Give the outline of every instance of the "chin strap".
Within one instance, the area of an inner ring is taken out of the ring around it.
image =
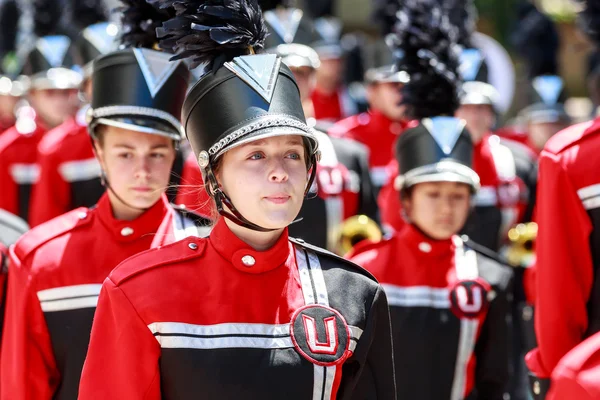
[[[269,232],[277,230],[277,229],[264,228],[248,220],[238,211],[229,198],[220,188],[210,165],[206,167],[206,174],[209,192],[215,200],[218,213],[238,225],[251,230],[262,232]],[[312,166],[310,175],[304,195],[307,196],[316,176],[317,162],[317,156],[313,154],[311,162]],[[302,217],[293,221],[292,224],[301,221]],[[226,211],[223,206],[224,204],[231,212]]]

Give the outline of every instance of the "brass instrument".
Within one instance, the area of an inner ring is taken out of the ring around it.
[[[535,260],[535,252],[534,248],[539,226],[534,222],[530,222],[528,223],[521,223],[509,230],[508,235],[510,244],[506,250],[506,257],[508,261],[512,266],[526,268],[532,265]]]
[[[383,238],[383,233],[375,221],[365,215],[355,215],[345,220],[342,224],[340,231],[338,244],[339,248],[338,253],[343,255],[348,253],[355,245],[364,240],[379,241]]]

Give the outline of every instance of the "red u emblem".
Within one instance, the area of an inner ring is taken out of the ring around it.
[[[311,351],[312,352],[318,354],[327,354],[332,355],[336,354],[338,345],[336,319],[334,316],[324,319],[326,342],[319,342],[315,319],[307,315],[302,315],[306,334],[307,343]]]

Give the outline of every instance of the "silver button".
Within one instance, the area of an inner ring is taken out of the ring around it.
[[[82,211],[83,212],[79,212],[78,214],[78,218],[82,220],[86,218],[87,217],[87,213]]]
[[[124,236],[129,236],[133,234],[134,232],[134,230],[133,229],[129,227],[126,227],[121,230],[121,235]]]
[[[247,255],[242,257],[242,263],[246,266],[250,267],[254,265],[256,261],[254,257],[249,255]]]
[[[299,243],[303,243],[302,244],[306,242],[302,239],[298,238],[295,240]]]
[[[195,243],[189,243],[188,246],[191,250],[196,250],[198,249],[198,245]]]
[[[420,242],[418,246],[419,250],[420,250],[423,252],[427,253],[431,252],[432,248],[431,244],[430,244],[426,242]]]

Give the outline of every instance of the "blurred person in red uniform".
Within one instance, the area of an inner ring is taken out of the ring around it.
[[[346,61],[342,35],[342,21],[334,15],[335,2],[331,0],[312,0],[305,3],[306,9],[314,20],[315,29],[321,38],[310,45],[318,53],[320,64],[316,71],[315,78],[315,84],[311,94],[311,99],[314,105],[315,119],[324,121],[335,122],[341,119],[357,114],[359,110],[356,101],[351,95],[349,90],[343,82],[345,74]]]
[[[597,199],[600,176],[597,154],[600,148],[600,120],[596,120],[572,126],[554,135],[546,144],[539,157],[539,175],[536,208],[536,218],[539,228],[536,244],[535,328],[538,347],[527,354],[526,362],[531,372],[532,389],[536,398],[543,399],[550,383],[549,379],[562,357],[585,339],[600,330],[600,306],[598,302],[598,273],[600,241],[596,226],[600,218]],[[596,27],[600,18],[600,8],[596,2],[582,2],[582,10],[579,16],[579,24],[595,43],[600,42]]]
[[[38,0],[33,4],[36,8],[36,31],[40,37],[35,41],[34,46],[25,57],[22,73],[28,76],[30,83],[26,98],[30,106],[21,108],[17,116],[16,124],[0,136],[0,207],[27,220],[29,215],[31,187],[39,180],[39,166],[37,162],[37,146],[46,132],[62,123],[74,114],[79,106],[78,89],[82,79],[80,74],[70,69],[74,61],[74,49],[68,36],[52,34],[58,30],[54,21],[47,22],[48,14],[40,15],[43,5],[50,7],[46,0]]]
[[[137,46],[145,45],[154,49],[157,18],[168,18],[169,14],[158,12],[144,1],[128,2],[124,12],[123,24],[126,28],[123,40],[126,49],[106,54],[96,60],[92,79],[95,88],[89,111],[89,129],[107,190],[94,208],[78,208],[34,228],[26,234],[11,248],[9,278],[5,325],[0,362],[0,399],[77,399],[81,372],[87,351],[92,322],[102,283],[112,269],[128,257],[150,248],[164,245],[191,235],[200,235],[204,220],[171,207],[164,193],[183,131],[179,118],[183,101],[188,85],[189,73],[182,62],[172,63],[168,60],[172,55]]]
[[[182,110],[186,133],[220,215],[208,238],[191,238],[132,257],[114,270],[102,287],[78,399],[117,398],[237,399],[241,398],[336,399],[352,398],[395,399],[388,310],[381,287],[363,269],[318,248],[288,237],[288,226],[296,217],[313,180],[319,143],[305,121],[298,88],[288,67],[274,54],[255,54],[263,46],[266,30],[256,1],[235,2],[215,1],[198,8],[196,2],[175,4],[180,11],[175,19],[164,24],[162,47],[176,46],[180,57],[191,57],[192,65],[205,64],[205,73],[188,93]],[[201,23],[207,30],[198,31],[188,22]],[[226,38],[238,37],[243,26],[244,38],[233,42]],[[158,2],[168,7],[170,1]],[[202,52],[196,44],[204,43]]]
[[[457,236],[468,218],[473,196],[480,186],[479,177],[472,168],[473,144],[464,122],[452,116],[459,103],[460,80],[453,31],[454,27],[445,23],[442,10],[433,5],[424,8],[421,1],[406,1],[398,16],[399,69],[406,70],[412,79],[402,88],[407,114],[419,121],[417,125],[404,131],[396,143],[396,157],[399,165],[398,190],[408,222],[397,234],[377,243],[359,244],[348,257],[374,274],[383,287],[389,300],[392,328],[397,394],[397,399],[504,399],[507,389],[509,361],[508,291],[511,277],[510,269],[499,264],[490,251]]]
[[[100,165],[95,157],[87,129],[86,114],[90,105],[86,103],[74,116],[46,134],[39,144],[37,161],[40,172],[39,178],[33,187],[30,204],[29,222],[31,226],[36,226],[66,212],[79,207],[89,207],[97,203],[104,192],[100,177]],[[83,29],[74,44],[77,48],[78,64],[83,66],[84,78],[81,85],[82,93],[87,103],[92,97],[92,63],[95,58],[116,49],[118,29],[116,25],[105,22],[97,22]],[[97,19],[102,20],[105,15],[99,15]]]

